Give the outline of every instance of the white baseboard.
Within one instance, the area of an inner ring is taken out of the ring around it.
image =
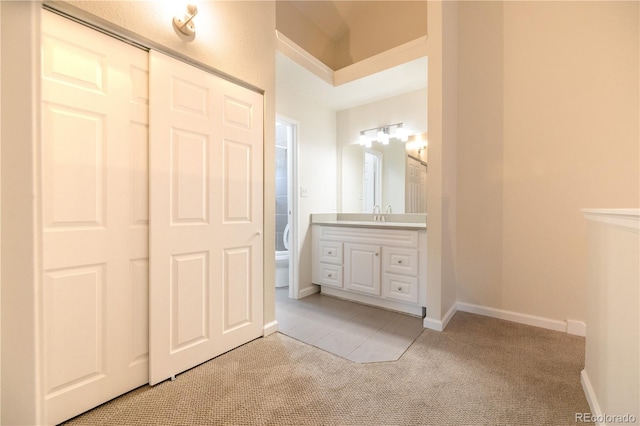
[[[567,320],[566,323],[567,323],[566,332],[569,334],[585,337],[586,335],[586,325],[584,322],[575,320]]]
[[[301,299],[310,295],[321,292],[320,291],[320,286],[316,285],[311,285],[313,286],[305,288],[299,291],[299,298]]]
[[[263,330],[263,337],[265,337],[278,331],[279,327],[279,323],[275,320],[271,322],[264,325]]]
[[[423,327],[426,328],[437,331],[442,331],[444,330],[443,323],[442,321],[425,317],[423,320]]]
[[[454,303],[447,312],[442,319],[442,329],[444,330],[453,316],[457,311],[457,303]]]
[[[515,312],[466,303],[458,302],[457,305],[457,309],[462,311],[515,322],[534,326],[562,332],[567,332],[567,322]]]
[[[587,372],[583,369],[581,372],[581,382],[583,389],[585,395],[591,411],[592,416],[598,417],[602,417],[602,413],[593,388],[588,376]],[[606,423],[596,423],[597,425],[602,426],[606,426]]]
[[[423,327],[437,331],[443,331],[446,327],[453,316],[457,311],[457,305],[455,302],[445,314],[441,320],[425,317],[423,320]]]

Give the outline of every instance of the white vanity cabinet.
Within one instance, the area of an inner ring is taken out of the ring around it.
[[[314,284],[320,285],[322,293],[346,299],[417,315],[423,315],[423,307],[426,307],[426,228],[415,228],[387,227],[382,223],[369,226],[340,226],[316,224],[312,225],[312,279]]]

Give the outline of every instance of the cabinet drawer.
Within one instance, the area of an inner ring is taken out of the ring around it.
[[[340,242],[330,241],[326,241],[320,240],[318,243],[318,252],[319,256],[318,259],[320,262],[336,264],[337,265],[341,265],[343,260],[343,244]]]
[[[413,249],[391,248],[383,247],[383,269],[386,273],[408,275],[414,277],[418,275],[418,251]]]
[[[384,273],[382,283],[382,295],[386,298],[411,303],[418,303],[418,281],[416,277],[405,276],[392,274]]]
[[[343,287],[343,270],[342,266],[321,263],[319,266],[319,282],[318,284],[341,288]]]

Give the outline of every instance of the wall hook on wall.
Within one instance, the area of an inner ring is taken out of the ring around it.
[[[198,14],[198,10],[195,4],[188,4],[186,8],[186,13],[182,17],[178,16],[174,17],[172,22],[175,29],[186,36],[195,37],[195,23],[191,21]]]

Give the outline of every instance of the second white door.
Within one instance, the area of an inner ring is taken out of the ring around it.
[[[263,265],[263,96],[152,50],[150,54],[150,211],[154,212],[150,226],[150,384],[155,384],[262,335],[263,331],[262,281]]]

